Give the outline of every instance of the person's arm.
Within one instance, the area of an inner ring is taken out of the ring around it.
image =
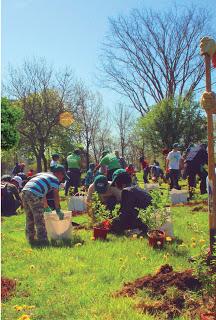
[[[60,220],[63,220],[64,218],[64,214],[61,210],[60,203],[59,190],[57,189],[53,189],[53,193],[54,199],[55,208],[56,212],[59,217]]]
[[[94,171],[94,175],[97,171],[97,169],[98,171],[101,166],[101,163],[100,163],[95,167],[93,173]]]

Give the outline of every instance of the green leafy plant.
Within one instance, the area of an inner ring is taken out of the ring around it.
[[[99,196],[97,192],[94,192],[92,198],[91,209],[90,207],[92,220],[93,225],[99,225],[105,220],[110,218],[110,212],[106,207],[105,205],[101,203]]]
[[[139,209],[139,217],[151,230],[156,229],[157,229],[166,222],[170,215],[170,208],[167,208],[167,204],[169,203],[169,194],[167,189],[167,191],[163,191],[163,193],[159,190],[153,190],[151,191],[152,201],[150,206],[149,206],[145,209]]]

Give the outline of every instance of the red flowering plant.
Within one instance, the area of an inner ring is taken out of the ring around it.
[[[92,223],[93,225],[98,227],[98,226],[109,230],[111,226],[112,221],[115,217],[119,216],[120,204],[117,204],[113,210],[111,211],[106,208],[106,207],[101,201],[99,197],[98,193],[95,192],[92,197],[91,210]]]

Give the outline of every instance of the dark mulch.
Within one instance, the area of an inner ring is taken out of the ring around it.
[[[5,278],[1,278],[1,297],[2,301],[4,301],[8,299],[11,295],[14,290],[15,290],[16,286],[16,281],[11,279]]]
[[[201,283],[197,278],[192,275],[192,270],[190,269],[186,270],[182,272],[174,272],[172,266],[168,265],[163,265],[157,273],[153,276],[149,275],[138,279],[133,282],[126,283],[123,288],[114,295],[117,296],[132,296],[138,292],[136,291],[146,288],[151,291],[155,294],[164,295],[169,287],[173,286],[177,288],[182,291],[191,290],[199,290],[201,287]]]

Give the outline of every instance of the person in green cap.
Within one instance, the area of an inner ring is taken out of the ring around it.
[[[59,187],[60,183],[64,180],[66,175],[64,167],[61,165],[56,165],[52,170],[52,172],[42,172],[36,175],[27,182],[24,187],[22,191],[22,197],[23,207],[25,211],[26,215],[26,234],[28,241],[33,244],[38,241],[41,245],[48,243],[47,234],[44,218],[44,213],[48,213],[52,211],[48,206],[46,198],[47,193],[51,190],[53,190],[54,196],[55,209],[59,219],[63,219],[64,215],[60,207],[59,191]],[[37,233],[37,240],[35,239],[35,226]]]
[[[118,234],[122,234],[125,230],[132,229],[140,229],[144,233],[146,233],[148,229],[147,225],[144,224],[138,216],[138,209],[146,209],[151,203],[152,198],[148,193],[137,186],[132,186],[132,181],[130,175],[123,169],[119,169],[114,172],[112,181],[111,186],[115,187],[121,191],[121,205],[119,217],[114,218],[111,225],[111,232]]]
[[[80,184],[81,172],[81,150],[79,149],[75,149],[73,153],[69,154],[66,161],[67,161],[67,169],[68,167],[67,174],[68,178],[66,182],[65,189],[65,196],[69,195],[68,194],[69,189],[71,186],[74,187],[74,191],[75,195],[78,191],[78,188]]]
[[[103,175],[97,175],[94,180],[94,181],[89,187],[87,197],[87,203],[89,204],[92,200],[93,193],[96,192],[98,193],[100,201],[106,206],[108,210],[113,210],[116,204],[120,203],[121,197],[121,191],[119,190],[115,187],[111,186],[111,181],[108,181],[107,177]]]
[[[95,172],[102,166],[107,166],[108,171],[107,172],[107,177],[108,181],[110,181],[112,180],[112,176],[113,174],[116,170],[121,168],[121,166],[118,159],[115,154],[111,153],[107,150],[104,150],[102,153],[102,157],[98,165],[95,167],[94,172]]]

